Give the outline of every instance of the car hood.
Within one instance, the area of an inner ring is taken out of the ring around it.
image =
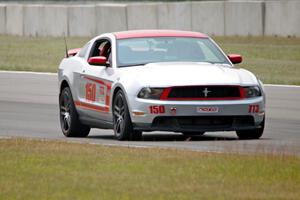
[[[169,63],[155,63],[147,64],[143,66],[139,66],[122,68],[122,75],[128,75],[138,81],[139,85],[155,87],[183,86],[190,85],[257,85],[258,82],[255,76],[250,72],[246,70],[218,64],[202,63],[180,62],[173,63],[167,62]]]

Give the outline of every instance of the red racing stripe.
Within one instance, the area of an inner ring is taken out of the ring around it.
[[[85,109],[93,110],[96,111],[108,113],[109,111],[109,106],[104,106],[106,107],[100,106],[98,106],[82,102],[78,101],[76,101],[74,102],[76,106],[81,107]]]
[[[84,76],[85,79],[90,80],[95,82],[106,86],[109,91],[111,88],[111,83],[103,80],[97,79],[90,77]]]

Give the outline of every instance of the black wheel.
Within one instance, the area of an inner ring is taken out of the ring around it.
[[[62,131],[65,136],[68,137],[86,137],[89,133],[91,128],[87,126],[82,124],[79,119],[78,116],[73,100],[71,92],[69,87],[65,87],[62,91],[59,97],[60,118],[60,122]]]
[[[182,132],[183,135],[188,136],[201,136],[205,134],[205,132]]]
[[[265,120],[264,118],[260,125],[260,128],[256,129],[246,130],[242,130],[236,131],[236,133],[239,139],[243,140],[250,139],[259,139],[262,135],[264,131],[265,124]]]
[[[122,91],[120,90],[119,90],[116,95],[113,102],[113,116],[114,128],[114,132],[116,139],[121,140],[140,140],[142,135],[142,131],[134,131],[133,128],[128,108],[125,97]]]

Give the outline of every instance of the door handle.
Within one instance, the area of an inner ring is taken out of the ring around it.
[[[81,75],[85,73],[85,70],[83,68],[82,73],[80,76],[80,78],[84,78],[86,76],[83,75]]]

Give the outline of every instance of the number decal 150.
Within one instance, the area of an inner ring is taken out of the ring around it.
[[[93,103],[96,99],[96,84],[92,83],[87,83],[86,86],[86,99],[89,101],[93,101]]]
[[[160,114],[165,113],[165,107],[161,105],[159,106],[155,105],[153,106],[149,106],[150,113],[153,114]]]

